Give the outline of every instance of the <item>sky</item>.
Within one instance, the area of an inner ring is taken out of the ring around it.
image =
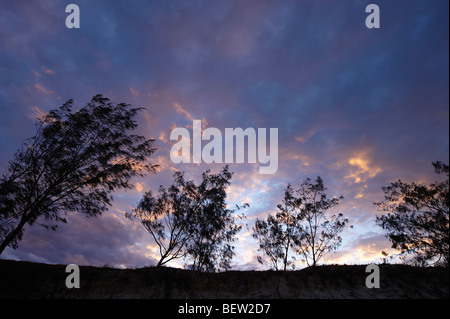
[[[72,99],[76,108],[82,108],[95,94],[103,94],[115,104],[123,102],[146,109],[139,116],[137,133],[155,140],[157,151],[152,157],[152,164],[159,164],[158,173],[134,180],[135,189],[114,193],[114,201],[108,212],[97,218],[87,218],[76,212],[67,213],[67,224],[61,224],[55,233],[38,226],[26,226],[24,236],[17,250],[7,248],[0,258],[50,263],[121,267],[142,267],[156,264],[158,255],[155,244],[142,226],[125,218],[147,190],[157,190],[159,185],[171,186],[174,171],[184,171],[188,179],[199,180],[206,169],[218,172],[224,164],[172,163],[169,153],[175,142],[170,140],[170,132],[177,127],[192,129],[193,120],[201,120],[202,126],[217,128],[223,133],[226,128],[278,128],[278,168],[275,174],[260,174],[258,163],[232,163],[230,168],[234,173],[228,193],[229,204],[249,202],[244,226],[238,237],[233,269],[267,269],[256,261],[258,243],[251,237],[254,220],[275,213],[288,183],[296,186],[306,178],[322,177],[329,197],[343,195],[344,199],[333,213],[344,213],[353,227],[342,232],[343,243],[339,250],[324,257],[323,263],[364,264],[381,261],[381,251],[395,254],[383,231],[375,222],[375,216],[382,214],[373,203],[383,200],[382,188],[399,179],[427,184],[439,179],[432,167],[432,161],[449,162],[449,2],[444,0],[384,0],[209,1],[69,0],[1,1],[0,9],[0,174],[6,173],[8,162],[25,139],[34,135],[36,118]],[[80,28],[67,28],[65,7],[71,3],[78,4],[80,11]],[[365,7],[371,3],[378,4],[380,11],[380,28],[367,28]],[[168,263],[171,267],[183,267],[183,261]]]

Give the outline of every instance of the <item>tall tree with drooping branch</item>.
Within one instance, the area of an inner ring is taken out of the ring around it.
[[[132,133],[138,126],[135,118],[142,108],[134,108],[124,103],[113,105],[108,98],[97,95],[81,109],[74,112],[72,99],[37,120],[35,135],[26,140],[10,162],[8,170],[0,179],[0,254],[8,246],[15,249],[22,238],[25,225],[39,224],[49,229],[56,229],[59,222],[66,222],[65,213],[76,211],[89,216],[98,216],[108,209],[111,204],[113,192],[120,189],[129,189],[133,187],[131,179],[136,176],[143,176],[147,173],[155,171],[156,166],[149,162],[151,156],[155,151],[153,140]]]

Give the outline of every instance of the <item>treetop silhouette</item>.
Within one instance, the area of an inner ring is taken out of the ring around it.
[[[0,253],[8,246],[16,249],[23,235],[25,224],[34,225],[39,219],[39,225],[55,230],[58,222],[67,222],[64,213],[77,211],[88,216],[98,216],[111,205],[113,191],[132,188],[131,178],[155,171],[156,165],[149,163],[149,158],[155,151],[152,140],[132,133],[137,127],[135,117],[142,108],[133,108],[124,103],[113,105],[108,98],[96,94],[84,107],[77,111],[73,111],[73,100],[68,101],[37,120],[35,135],[25,141],[9,163],[8,171],[0,179]]]

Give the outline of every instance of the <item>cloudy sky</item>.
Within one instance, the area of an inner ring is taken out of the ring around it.
[[[140,134],[155,138],[157,150],[152,162],[161,166],[157,173],[135,181],[135,189],[114,195],[114,203],[108,212],[97,218],[86,218],[76,213],[69,213],[67,222],[54,233],[38,226],[27,227],[18,250],[7,249],[0,257],[51,263],[125,267],[138,267],[154,264],[158,256],[149,234],[140,226],[124,218],[124,213],[136,206],[144,191],[170,185],[174,171],[183,169],[189,179],[198,180],[204,170],[210,168],[216,173],[222,164],[174,164],[170,159],[170,132],[176,127],[191,127],[194,119],[202,120],[204,127],[214,127],[224,132],[225,128],[278,128],[278,171],[271,175],[260,175],[258,163],[230,164],[234,174],[228,197],[230,204],[248,202],[251,207],[246,210],[248,230],[244,228],[236,245],[237,254],[233,262],[233,269],[261,269],[256,260],[257,243],[251,238],[251,228],[255,220],[274,213],[288,183],[296,185],[306,178],[323,177],[329,197],[341,195],[345,198],[336,211],[347,216],[354,228],[343,232],[343,246],[334,254],[327,255],[324,261],[330,263],[359,263],[380,262],[381,250],[393,252],[382,230],[374,223],[375,215],[380,214],[373,202],[383,200],[382,187],[397,179],[427,183],[436,179],[431,163],[437,160],[449,162],[449,2],[444,0],[385,1],[381,0],[213,1],[113,1],[109,0],[31,1],[1,1],[0,11],[0,172],[6,173],[7,164],[24,139],[33,135],[35,118],[73,98],[77,107],[81,107],[99,92],[116,103],[123,102],[146,108],[138,120]],[[381,15],[381,29],[367,29],[365,6],[370,3],[378,3]],[[67,29],[65,7],[75,2],[81,10],[80,29]]]

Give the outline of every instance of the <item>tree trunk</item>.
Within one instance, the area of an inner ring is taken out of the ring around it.
[[[284,271],[288,270],[287,269],[288,254],[289,248],[289,239],[287,245],[287,246],[285,250],[284,266]]]
[[[9,233],[0,245],[0,256],[2,253],[6,248],[12,241],[15,237],[16,238],[26,223],[27,222],[27,218],[24,217],[26,216],[23,216],[17,227]]]

